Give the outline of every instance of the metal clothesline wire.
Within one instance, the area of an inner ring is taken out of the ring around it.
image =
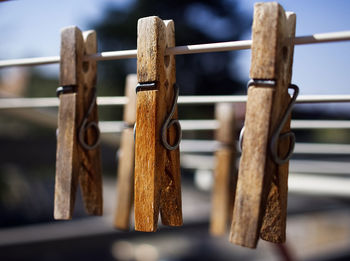
[[[13,109],[32,108],[55,107],[59,107],[59,100],[55,97],[45,97],[43,98],[0,98],[0,109]],[[222,95],[218,96],[179,96],[178,104],[185,105],[207,105],[221,103],[245,103],[247,100],[247,96],[243,95]],[[350,95],[300,95],[297,99],[296,103],[302,104],[303,103],[337,103],[350,102]],[[97,104],[100,106],[122,106],[128,103],[128,98],[124,96],[112,96],[110,97],[107,96],[103,97],[97,97]]]
[[[217,52],[238,50],[251,49],[252,40],[242,40],[240,41],[235,41],[216,43],[203,44],[179,46],[166,49],[165,55],[179,55],[210,52]],[[312,44],[329,42],[346,41],[350,40],[350,31],[342,31],[340,32],[322,33],[305,36],[296,37],[294,40],[294,45]],[[27,58],[4,60],[0,61],[0,68],[15,66],[29,66],[50,64],[59,63],[60,61],[60,56],[52,56],[48,57]],[[85,56],[86,61],[92,60],[97,61],[137,58],[137,50],[123,50],[121,51],[115,51],[103,52],[91,55]]]

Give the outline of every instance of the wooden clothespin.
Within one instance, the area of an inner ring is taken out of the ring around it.
[[[83,199],[87,213],[95,215],[102,215],[102,189],[101,160],[99,144],[99,130],[97,125],[98,119],[96,101],[96,62],[92,61],[83,61],[84,55],[96,53],[97,49],[96,38],[96,34],[93,30],[83,33],[76,27],[67,27],[62,30],[61,35],[60,83],[61,87],[58,88],[57,93],[60,99],[58,122],[56,166],[55,198],[54,219],[71,219],[73,211],[78,178],[80,183]]]
[[[121,144],[118,153],[118,165],[117,188],[117,201],[114,222],[114,226],[119,229],[128,230],[130,226],[130,216],[133,203],[134,183],[134,156],[135,152],[134,141],[134,126],[136,119],[136,96],[135,87],[137,84],[137,74],[131,74],[126,77],[125,95],[128,99],[128,101],[124,108],[124,114],[123,118],[125,126],[121,136]]]
[[[175,46],[174,21],[164,21],[156,16],[139,19],[138,24],[137,57],[137,74],[138,78],[137,95],[136,132],[135,147],[135,195],[134,199],[135,205],[135,229],[141,231],[156,231],[159,213],[160,210],[163,225],[178,226],[182,225],[182,218],[180,172],[179,151],[178,147],[181,137],[181,128],[177,121],[177,113],[176,102],[178,94],[178,89],[176,85],[175,66],[175,59],[173,55],[165,55],[166,48]]]
[[[233,104],[225,103],[216,104],[215,111],[215,116],[219,123],[219,127],[216,131],[215,135],[218,142],[220,142],[220,147],[215,153],[215,158],[216,160],[214,174],[214,183],[212,195],[212,207],[210,225],[210,233],[215,236],[221,236],[226,234],[228,225],[232,217],[234,198],[234,193],[237,180],[236,165],[236,145],[235,113]]]
[[[293,86],[294,92],[292,101],[288,92],[291,80],[296,16],[292,13],[285,12],[281,6],[275,2],[257,3],[254,8],[254,16],[252,38],[252,58],[250,76],[252,80],[249,84],[242,154],[239,170],[230,238],[231,242],[248,247],[255,248],[260,234],[262,238],[277,243],[281,243],[285,241],[287,194],[288,160],[294,143],[294,136],[290,132],[290,114],[293,102],[295,101],[298,90]]]

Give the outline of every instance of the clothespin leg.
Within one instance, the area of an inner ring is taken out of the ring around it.
[[[164,225],[175,226],[181,226],[183,222],[182,217],[181,181],[180,164],[180,156],[179,147],[174,150],[166,150],[165,170],[162,174],[161,185],[162,183],[160,206],[161,220]],[[176,84],[175,65],[175,58],[173,54],[164,58],[164,64],[166,77],[166,81],[169,83],[166,93],[165,101],[173,101],[175,96],[174,89],[174,85]],[[166,47],[175,47],[175,34],[174,23],[171,19],[166,21],[164,21],[166,33]],[[173,125],[168,129],[167,138],[169,144],[174,144],[179,134]],[[172,103],[168,103],[166,109],[168,113],[171,109]],[[178,119],[176,107],[173,117],[173,119]]]
[[[80,160],[79,179],[84,205],[87,213],[91,215],[102,215],[103,211],[102,178],[102,168],[100,147],[97,143],[94,149],[88,149],[81,144],[81,140],[78,139]],[[81,71],[83,84],[79,87],[77,91],[80,98],[79,115],[79,134],[82,135],[81,132],[85,132],[85,143],[89,145],[99,142],[99,130],[92,127],[81,130],[80,129],[88,111],[90,106],[94,106],[86,121],[90,123],[92,122],[98,124],[98,113],[96,101],[96,90],[97,66],[96,61],[86,61],[82,64]],[[83,33],[85,50],[83,55],[89,55],[97,52],[97,46],[96,31],[87,31]]]
[[[56,163],[55,195],[54,210],[54,219],[71,219],[74,207],[77,184],[79,176],[79,154],[77,144],[77,122],[78,100],[77,94],[74,92],[81,79],[77,69],[82,62],[84,44],[81,32],[77,27],[68,27],[61,30],[60,84],[63,90],[69,90],[73,93],[62,93],[59,95],[60,101],[58,120],[57,140]],[[71,57],[76,57],[76,59],[71,59]]]
[[[235,162],[235,154],[232,149],[226,148],[222,148],[215,152],[216,164],[214,174],[214,185],[212,195],[212,206],[210,224],[210,233],[215,236],[224,236],[227,232],[228,224],[232,217],[233,205],[234,201],[235,179],[235,172],[232,168],[232,162]]]
[[[236,162],[235,123],[235,113],[233,104],[227,104],[223,103],[221,104],[217,104],[215,108],[215,114],[220,126],[215,133],[215,138],[221,144],[215,154],[215,158],[216,162],[214,172],[214,182],[212,194],[212,206],[210,222],[210,233],[215,236],[221,236],[226,235],[229,222],[232,218],[233,205],[234,201],[235,189],[237,180],[236,165],[235,167]]]
[[[128,102],[124,108],[124,123],[126,124],[126,128],[122,132],[120,148],[118,152],[118,165],[117,188],[117,201],[114,220],[114,226],[119,229],[124,230],[128,230],[130,226],[130,218],[133,202],[134,194],[134,156],[135,152],[134,147],[134,129],[133,125],[135,124],[136,116],[136,98],[135,87],[137,84],[137,77],[134,73],[133,75],[128,75],[126,81],[125,94],[128,98]]]
[[[271,186],[267,199],[265,213],[262,224],[260,235],[262,239],[275,243],[284,243],[286,239],[286,230],[287,208],[288,186],[289,161],[284,164],[278,165],[272,177]],[[285,39],[284,47],[281,52],[285,61],[285,70],[284,79],[289,84],[291,80],[292,62],[293,62],[294,46],[293,40],[295,36],[296,17],[294,13],[289,12],[285,12],[286,17],[284,31],[287,37]],[[287,154],[289,146],[291,146],[289,137],[284,139],[280,139],[278,146],[278,154],[283,157]],[[281,110],[282,112],[286,111],[291,99],[288,93],[284,92],[281,101]],[[290,132],[291,115],[289,115],[288,119],[281,133],[285,133]]]
[[[71,219],[74,207],[79,170],[77,148],[75,141],[76,137],[75,119],[76,113],[75,107],[76,101],[76,93],[72,94],[61,94],[59,111],[58,116],[57,146],[56,159],[55,197],[54,206],[54,219]]]

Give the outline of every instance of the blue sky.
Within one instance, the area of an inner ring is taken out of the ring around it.
[[[339,43],[328,43],[313,45],[296,46],[294,53],[293,74],[292,81],[300,86],[301,94],[350,94],[350,87],[347,80],[350,69],[348,63],[350,56],[350,41]],[[279,1],[286,11],[291,11],[295,13],[297,17],[296,32],[297,36],[326,32],[345,31],[350,29],[350,20],[349,16],[350,10],[350,1],[346,0],[293,0],[283,0]],[[242,75],[248,75],[250,62],[250,51],[243,51],[240,57],[240,67],[242,71]],[[243,9],[252,15],[254,2],[251,0],[241,1]],[[246,39],[250,38],[250,32],[245,37]]]
[[[60,29],[65,26],[76,25],[83,30],[92,29],[88,26],[94,21],[99,20],[108,6],[121,7],[127,7],[134,0],[62,0],[58,1],[38,0],[20,0],[0,3],[0,29],[1,33],[0,44],[0,59],[59,55]],[[350,94],[350,87],[347,81],[350,70],[348,65],[350,58],[350,42],[340,43],[296,46],[295,51],[293,71],[293,82],[301,86],[301,94]],[[350,21],[349,17],[350,1],[346,0],[284,0],[279,3],[288,11],[294,11],[297,15],[296,35],[306,35],[315,33],[350,30]],[[249,80],[250,51],[239,51],[239,63],[233,68],[239,72],[243,80]],[[242,11],[252,17],[254,1],[250,0],[240,0],[239,4]],[[58,67],[54,65],[42,67],[41,71],[47,71],[51,74],[57,74]],[[250,31],[241,39],[251,39]]]

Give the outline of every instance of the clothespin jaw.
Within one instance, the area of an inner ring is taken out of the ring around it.
[[[67,27],[62,30],[61,35],[60,83],[62,87],[58,88],[58,93],[60,100],[58,123],[56,164],[55,200],[54,215],[55,219],[71,219],[73,210],[78,179],[80,181],[84,203],[88,213],[98,215],[102,214],[102,191],[101,172],[100,151],[97,143],[99,139],[99,133],[97,125],[98,117],[97,115],[95,86],[96,82],[96,62],[83,62],[84,55],[96,52],[96,36],[94,32],[90,31],[83,36],[82,32],[76,27]]]
[[[275,170],[271,167],[271,171],[272,175],[262,225],[260,232],[260,237],[265,240],[275,243],[284,243],[286,239],[287,198],[288,194],[288,185],[289,161],[279,164],[269,158],[268,167],[272,165],[277,168]],[[293,100],[288,93],[288,88],[292,87],[291,83],[294,48],[294,44],[296,21],[296,15],[291,12],[285,12],[285,24],[282,26],[285,37],[280,37],[282,42],[278,55],[281,60],[281,67],[277,73],[278,77],[277,86],[280,86],[281,89],[279,101],[275,93],[274,109],[278,104],[282,110],[275,114],[273,119],[271,119],[272,127],[270,131],[270,135],[275,135],[271,130],[276,130],[277,126],[285,115],[284,112],[288,111],[288,107],[293,102],[298,94],[298,88],[294,89]],[[294,141],[289,138],[280,138],[277,147],[277,153],[282,159],[287,153],[292,145],[294,149]],[[291,121],[291,114],[289,114],[286,122],[280,134],[287,134],[291,133],[290,125]],[[270,137],[270,146],[271,144],[271,136]]]
[[[235,113],[233,104],[225,103],[216,104],[215,111],[215,116],[219,123],[219,127],[215,133],[215,139],[220,143],[219,147],[215,153],[215,157],[214,182],[212,196],[212,207],[210,223],[210,233],[215,236],[221,236],[226,235],[229,222],[232,218],[233,205],[234,201],[234,193],[237,180],[236,165],[236,145]]]
[[[76,190],[79,173],[78,150],[76,141],[77,137],[76,129],[77,125],[77,95],[74,91],[71,93],[63,93],[59,95],[60,101],[58,116],[57,146],[56,161],[55,201],[54,208],[54,219],[71,219],[74,207]],[[76,69],[82,63],[82,59],[84,47],[81,31],[76,27],[70,27],[62,30],[61,35],[61,48],[60,71],[60,86],[70,86],[75,90],[78,83],[81,79]]]
[[[156,16],[139,19],[138,23],[137,74],[138,78],[136,120],[135,147],[135,205],[135,229],[142,231],[156,231],[159,213],[160,210],[163,224],[175,226],[182,225],[182,220],[179,149],[167,150],[164,143],[174,144],[179,135],[173,124],[167,120],[168,113],[173,112],[172,119],[177,119],[176,100],[178,93],[175,85],[176,81],[175,74],[175,59],[173,55],[165,55],[166,48],[175,46],[174,21],[164,21]]]
[[[80,160],[79,178],[81,191],[86,212],[91,215],[102,215],[103,211],[102,180],[102,167],[100,145],[99,147],[100,134],[98,124],[98,110],[96,101],[97,97],[96,85],[97,79],[97,61],[84,61],[81,68],[79,68],[79,72],[82,73],[83,83],[77,88],[78,102],[79,107],[78,114],[79,129],[78,136],[78,144]],[[92,30],[83,32],[84,46],[84,55],[89,55],[97,53],[97,39],[96,32]]]
[[[123,119],[125,124],[125,127],[122,133],[121,138],[120,147],[118,153],[118,164],[117,187],[117,201],[114,220],[114,226],[119,229],[124,230],[129,230],[131,210],[133,204],[134,182],[134,157],[135,153],[134,144],[134,126],[136,119],[136,98],[135,87],[137,84],[137,74],[132,74],[127,76],[125,90],[125,96],[128,97],[128,102],[125,106]]]
[[[271,140],[291,100],[288,90],[291,80],[291,75],[294,45],[293,44],[295,32],[295,15],[291,13],[286,13],[278,3],[274,2],[256,4],[254,8],[254,15],[252,39],[252,59],[250,77],[254,80],[248,90],[248,94],[242,155],[240,162],[230,239],[233,243],[249,247],[255,248],[260,234],[263,238],[273,242],[282,243],[285,239],[285,228],[287,189],[288,163],[279,166],[272,159],[270,145]],[[278,153],[283,155],[284,151],[283,144],[279,143],[279,149]],[[289,129],[290,122],[286,122],[284,130]],[[289,148],[289,141],[282,141],[287,143]]]

